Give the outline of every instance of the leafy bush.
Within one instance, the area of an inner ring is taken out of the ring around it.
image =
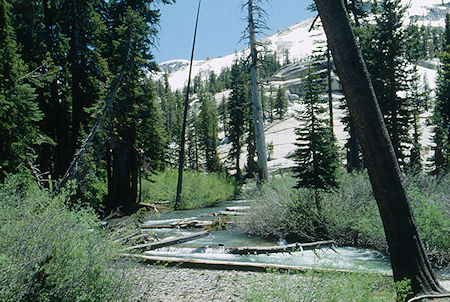
[[[118,249],[100,227],[95,215],[90,210],[82,209],[69,211],[64,205],[63,196],[53,198],[45,191],[41,190],[23,175],[9,176],[4,184],[0,185],[0,301],[126,301],[125,289],[127,285],[125,279],[121,280],[118,272],[110,268],[118,253]]]
[[[321,215],[315,211],[313,193],[305,189],[297,191],[292,188],[296,181],[290,177],[273,178],[266,183],[259,192],[255,190],[250,194],[249,198],[255,199],[250,215],[238,221],[240,228],[247,232],[264,236],[283,237],[295,235],[300,239],[322,239],[317,234],[317,227],[324,225],[330,237],[342,245],[348,245],[373,248],[383,252],[388,252],[383,227],[375,199],[373,195],[370,182],[366,173],[344,174],[340,180],[341,185],[339,189],[334,192],[323,195]],[[450,175],[445,176],[438,180],[431,176],[425,175],[417,175],[407,179],[407,189],[419,230],[428,254],[434,262],[441,264],[449,264],[450,258]]]
[[[336,191],[324,196],[323,205],[323,214],[326,221],[331,236],[341,244],[346,245],[375,248],[384,252],[387,251],[384,230],[368,176],[366,173],[358,173],[354,174],[343,174],[341,178],[341,187]]]
[[[236,186],[233,179],[222,174],[212,173],[205,174],[194,171],[184,171],[183,176],[182,204],[180,208],[187,209],[198,208],[210,206],[229,199],[233,197],[236,191]],[[167,170],[151,177],[153,182],[146,180],[143,181],[143,188],[142,197],[144,201],[171,201],[172,207],[176,194],[178,172],[174,170]]]
[[[247,194],[247,198],[255,200],[250,215],[243,217],[237,217],[237,226],[243,230],[250,233],[266,237],[285,238],[294,236],[306,239],[313,239],[315,234],[315,223],[318,217],[314,202],[313,191],[305,189],[297,190],[292,187],[297,183],[295,179],[291,177],[273,177],[264,183],[260,190],[253,190]]]
[[[391,277],[386,277],[378,275],[337,273],[324,273],[311,271],[304,274],[302,280],[299,282],[298,278],[292,278],[292,275],[286,274],[273,273],[265,275],[262,280],[256,282],[248,281],[252,284],[246,294],[246,301],[301,301],[310,302],[319,301],[336,302],[340,301],[344,302],[357,301],[363,302],[370,301],[395,301],[395,290]]]

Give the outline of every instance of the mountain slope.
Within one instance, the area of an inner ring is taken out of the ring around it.
[[[309,32],[310,27],[313,22],[314,18],[310,18],[293,25],[268,37],[261,39],[260,42],[268,49],[277,52],[281,57],[286,49],[292,59],[300,59],[309,55],[315,47],[314,40],[325,40],[325,36],[322,30],[316,30]],[[407,13],[407,20],[416,19],[419,24],[444,27],[445,13],[450,13],[450,0],[403,0],[404,5],[411,3]],[[205,60],[194,61],[192,76],[194,77],[198,74],[205,76],[212,70],[218,75],[224,67],[230,67],[234,59],[248,55],[247,48],[236,53],[221,57]],[[169,72],[169,83],[173,89],[181,89],[186,85],[189,65],[187,60],[170,60],[159,64],[164,72]],[[161,77],[162,73],[158,73],[155,78]]]

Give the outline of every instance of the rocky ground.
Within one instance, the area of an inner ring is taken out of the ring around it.
[[[249,292],[254,292],[256,288],[262,289],[282,283],[286,283],[286,275],[282,274],[270,274],[270,284],[265,284],[268,283],[267,273],[225,270],[198,269],[175,267],[168,267],[161,265],[153,265],[141,263],[133,263],[130,268],[127,264],[126,274],[131,274],[133,278],[138,284],[137,290],[134,293],[134,301],[187,302],[194,301],[198,302],[209,301],[251,301],[248,295]],[[301,274],[293,274],[288,276],[289,280],[287,287],[293,286],[297,284],[305,283],[305,276]],[[440,282],[448,290],[450,290],[450,280]],[[450,301],[441,299],[436,301]],[[284,301],[281,297],[280,301]]]
[[[134,265],[130,273],[135,276],[139,283],[140,290],[134,294],[137,301],[162,301],[166,302],[193,301],[245,301],[245,295],[251,284],[251,280],[257,280],[262,278],[264,273],[235,271],[230,271],[168,267],[144,264]],[[302,276],[295,276],[300,278]]]

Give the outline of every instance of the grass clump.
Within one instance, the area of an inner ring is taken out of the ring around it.
[[[182,199],[181,209],[189,209],[206,207],[211,206],[223,201],[228,200],[235,195],[237,188],[235,180],[223,174],[215,173],[201,173],[194,171],[185,171],[183,174],[183,188],[181,197]],[[173,206],[176,194],[178,172],[175,170],[167,170],[152,176],[152,181],[146,180],[143,181],[143,186],[142,199],[145,201],[170,201],[170,205]]]
[[[45,191],[41,190],[24,175],[15,175],[7,178],[4,184],[0,184],[0,301],[127,301],[127,294],[125,290],[129,284],[119,271],[111,269],[118,255],[119,247],[113,244],[103,229],[99,225],[96,215],[88,209],[68,210],[64,205],[63,196],[53,198]]]
[[[357,302],[376,301],[380,302],[395,301],[395,288],[391,278],[373,274],[356,274],[332,272],[327,273],[310,271],[301,275],[297,274],[277,273],[268,273],[262,279],[257,282],[250,280],[251,285],[246,294],[245,301],[299,301],[312,302],[316,301],[339,302]]]

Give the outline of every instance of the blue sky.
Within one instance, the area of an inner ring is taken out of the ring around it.
[[[204,59],[208,57],[214,58],[232,53],[245,47],[245,43],[239,43],[246,23],[241,19],[245,18],[246,12],[240,9],[244,0],[202,0],[196,48],[195,59]],[[198,0],[177,0],[175,5],[160,5],[161,15],[158,46],[154,53],[157,63],[172,59],[189,59],[190,57]],[[266,30],[266,34],[270,35],[288,26],[313,16],[312,12],[306,11],[306,6],[313,0],[273,0],[268,3],[263,0],[265,9],[268,15],[268,25],[271,30]]]

